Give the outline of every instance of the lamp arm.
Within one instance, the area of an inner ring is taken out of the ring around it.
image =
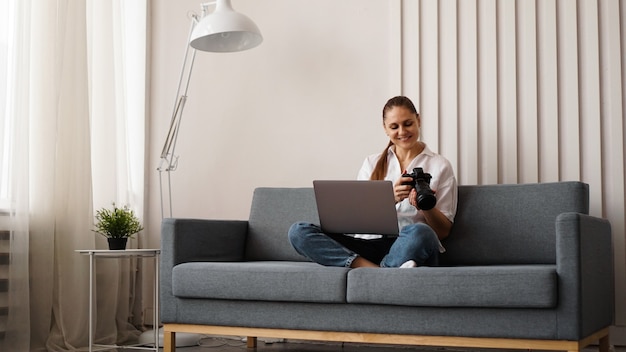
[[[197,22],[197,16],[193,13],[188,38],[185,47],[185,51],[180,75],[177,89],[176,98],[166,139],[162,148],[159,165],[157,169],[159,172],[160,194],[161,202],[161,214],[163,219],[165,216],[165,201],[163,189],[163,185],[162,172],[166,171],[168,175],[167,186],[167,200],[169,211],[169,217],[173,217],[172,196],[172,192],[170,172],[177,170],[178,161],[178,157],[175,152],[179,131],[184,109],[187,99],[187,94],[196,54],[196,49],[192,48],[189,44],[193,30]]]
[[[168,132],[160,156],[161,160],[158,169],[160,171],[175,171],[178,163],[178,157],[175,152],[181,122],[187,97],[193,67],[195,60],[196,50],[188,44],[193,30],[197,21],[194,14],[190,29],[188,39],[186,43],[185,51],[180,75],[177,89],[176,98],[171,118]],[[189,56],[191,52],[191,59]],[[187,67],[188,62],[189,66]]]

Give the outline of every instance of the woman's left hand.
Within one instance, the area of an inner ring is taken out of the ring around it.
[[[411,205],[415,206],[418,210],[421,210],[418,205],[417,200],[417,192],[415,188],[412,188],[408,196],[409,201]],[[432,190],[433,194],[437,194],[435,190]]]
[[[394,196],[396,203],[398,203],[409,197],[412,187],[410,183],[413,179],[410,177],[400,177],[396,182],[394,186]]]
[[[414,206],[418,209],[420,209],[417,204],[417,192],[415,188],[412,188],[410,192],[408,197],[409,201],[410,204]]]

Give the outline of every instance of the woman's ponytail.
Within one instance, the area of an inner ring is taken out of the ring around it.
[[[388,156],[387,158],[388,152],[388,148],[394,144],[390,140],[388,144],[385,148],[381,154],[377,162],[370,178],[370,180],[384,180],[387,170]]]

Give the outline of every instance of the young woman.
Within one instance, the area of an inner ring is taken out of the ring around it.
[[[297,252],[322,265],[350,267],[399,267],[434,266],[438,264],[438,253],[445,251],[440,241],[448,236],[456,212],[457,202],[457,183],[451,165],[447,159],[431,151],[420,139],[421,119],[414,105],[408,97],[399,96],[389,99],[383,109],[383,127],[390,141],[382,153],[372,155],[366,158],[358,174],[359,180],[388,180],[393,182],[400,233],[398,237],[389,237],[377,235],[325,234],[317,224],[299,222],[292,225],[288,234],[291,243]],[[403,177],[403,173],[410,172],[417,167],[421,167],[424,172],[431,175],[430,187],[436,193],[437,203],[435,207],[429,210],[420,210],[417,205],[417,193],[414,187],[404,184],[412,181],[412,177]]]

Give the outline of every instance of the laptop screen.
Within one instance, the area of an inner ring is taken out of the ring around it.
[[[391,181],[333,180],[314,180],[313,184],[322,231],[326,233],[367,234],[378,234],[392,236],[398,236],[398,222],[393,193],[393,186]]]

